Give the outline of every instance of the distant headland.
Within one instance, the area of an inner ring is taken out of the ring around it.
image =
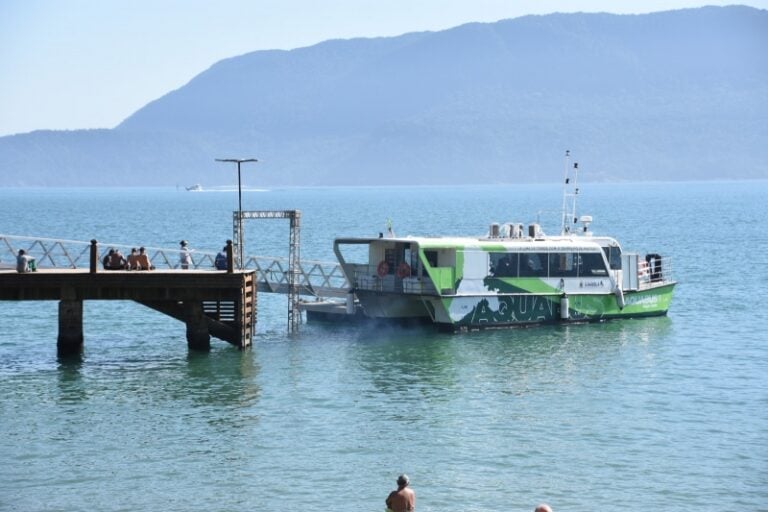
[[[590,164],[582,176],[584,180],[613,181],[729,179],[768,179],[768,11],[741,6],[691,8],[643,15],[565,14],[530,16],[490,23],[473,23],[438,32],[412,33],[390,38],[334,40],[290,51],[259,51],[219,61],[181,87],[147,104],[113,129],[32,132],[0,138],[0,186],[123,186],[221,183],[223,170],[213,159],[241,155],[259,157],[258,178],[248,182],[258,186],[327,185],[412,185],[554,181],[563,148],[576,149]]]

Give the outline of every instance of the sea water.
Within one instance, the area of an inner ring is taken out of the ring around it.
[[[582,184],[578,212],[594,216],[593,232],[617,237],[626,251],[655,252],[671,258],[678,284],[668,317],[442,335],[429,329],[378,329],[305,323],[298,334],[287,334],[286,297],[260,293],[254,348],[244,352],[214,339],[209,354],[187,351],[183,324],[131,302],[86,301],[84,314],[85,348],[81,358],[56,358],[57,302],[0,302],[0,509],[11,511],[103,511],[380,510],[399,473],[409,473],[420,511],[528,511],[544,500],[559,512],[611,507],[625,511],[768,510],[768,228],[768,182]],[[509,186],[279,189],[243,191],[243,209],[301,209],[301,258],[333,262],[332,241],[335,236],[378,236],[390,220],[396,234],[485,234],[491,222],[540,222],[549,233],[559,230],[561,198],[558,184]],[[217,252],[230,237],[237,192],[187,192],[181,189],[0,189],[0,233],[174,248],[185,238],[196,251]],[[246,224],[246,253],[267,256],[287,255],[288,221],[259,219]]]

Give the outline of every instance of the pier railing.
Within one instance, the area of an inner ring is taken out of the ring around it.
[[[90,260],[90,242],[72,240],[6,235],[0,234],[0,268],[15,268],[18,250],[22,249],[36,260],[36,265],[41,268],[64,268],[68,269],[89,268]],[[345,297],[350,287],[338,263],[307,260],[301,260],[297,270],[299,274],[298,283],[300,294],[322,297]],[[258,256],[245,256],[244,261],[244,270],[255,270],[259,292],[289,293],[289,258]],[[153,266],[159,269],[179,269],[180,250],[145,246],[146,251]],[[215,252],[201,251],[192,251],[190,269],[210,271],[214,271]],[[126,258],[132,248],[138,246],[119,243],[99,242],[99,262],[108,254],[109,249],[119,250]]]

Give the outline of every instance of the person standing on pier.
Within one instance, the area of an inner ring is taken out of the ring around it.
[[[179,242],[181,247],[180,256],[180,267],[185,270],[189,269],[190,265],[192,262],[191,252],[188,247],[188,243],[185,239]]]
[[[227,256],[227,252],[226,254],[227,247],[225,246],[215,257],[214,265],[217,270],[228,270]]]
[[[415,510],[415,492],[408,487],[410,481],[408,476],[405,474],[401,474],[397,479],[397,489],[391,492],[385,501],[387,508],[393,512],[409,512]]]

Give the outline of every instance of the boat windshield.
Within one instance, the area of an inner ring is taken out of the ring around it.
[[[614,270],[619,270],[622,268],[621,259],[621,248],[616,246],[610,247],[602,247],[603,251],[611,269]]]

